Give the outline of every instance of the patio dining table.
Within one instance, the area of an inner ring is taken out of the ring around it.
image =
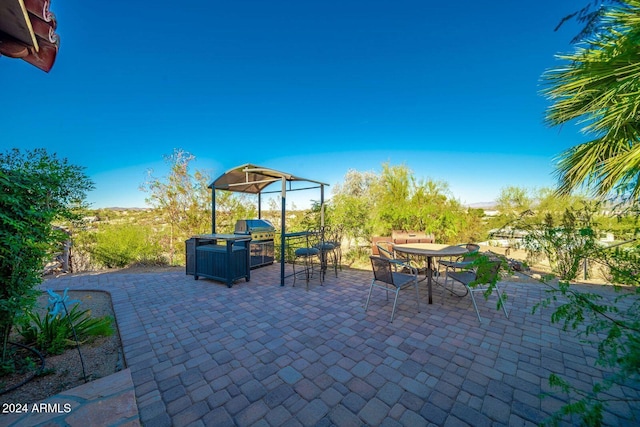
[[[395,251],[405,254],[425,257],[427,272],[428,298],[428,303],[432,305],[432,286],[433,264],[433,257],[444,257],[459,256],[467,253],[467,249],[465,247],[453,245],[426,243],[408,243],[406,244],[394,244],[393,247]]]

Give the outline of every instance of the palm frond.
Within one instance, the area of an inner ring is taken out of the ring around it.
[[[549,85],[542,93],[553,102],[547,110],[545,122],[553,126],[575,121],[584,125],[581,131],[595,137],[590,141],[572,148],[560,154],[556,169],[560,192],[567,193],[584,184],[594,188],[594,193],[602,197],[615,189],[631,189],[635,198],[640,197],[640,186],[638,178],[640,171],[640,48],[640,0],[629,0],[603,14],[604,27],[602,31],[569,54],[558,56],[566,64],[546,72],[542,79]]]

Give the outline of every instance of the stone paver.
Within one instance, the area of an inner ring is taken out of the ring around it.
[[[140,425],[134,390],[134,387],[129,368],[111,375],[82,385],[66,391],[41,402],[20,402],[29,405],[26,413],[4,413],[0,415],[0,426],[22,427],[39,426],[90,426],[103,427],[128,426],[132,427]]]
[[[308,292],[304,286],[279,286],[279,265],[252,270],[251,282],[237,282],[231,289],[220,283],[203,279],[196,281],[181,270],[171,273],[123,274],[119,273],[67,276],[48,280],[42,288],[98,289],[110,292],[122,340],[126,364],[134,384],[140,422],[149,426],[213,425],[278,426],[334,425],[339,426],[380,425],[537,425],[557,409],[563,397],[540,400],[538,396],[549,389],[547,379],[551,371],[569,377],[575,384],[584,385],[603,374],[593,364],[594,348],[585,348],[578,340],[549,322],[549,312],[531,314],[531,307],[543,298],[542,290],[537,284],[512,282],[503,284],[508,296],[509,319],[495,309],[495,301],[478,299],[483,322],[479,323],[469,297],[458,298],[434,286],[434,305],[423,304],[418,314],[412,294],[400,293],[394,323],[388,323],[392,303],[375,290],[367,313],[363,308],[372,272],[344,269],[337,278],[329,273],[323,286],[312,279]],[[640,416],[639,406],[619,405],[606,415],[608,422],[631,425],[630,415]],[[124,408],[123,421],[135,415]]]

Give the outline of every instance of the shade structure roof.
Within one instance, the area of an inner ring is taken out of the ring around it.
[[[248,163],[229,170],[213,181],[209,186],[212,190],[212,233],[216,234],[216,223],[215,190],[225,190],[233,192],[249,193],[258,195],[258,215],[261,216],[260,207],[260,198],[263,191],[272,184],[279,182],[283,185],[280,190],[282,199],[281,208],[281,232],[280,246],[281,254],[285,254],[286,228],[286,192],[293,190],[303,190],[308,188],[286,188],[288,183],[290,187],[293,182],[306,182],[314,184],[311,188],[320,188],[321,198],[321,225],[324,226],[324,186],[329,185],[319,181],[299,177],[288,173]],[[284,287],[285,277],[285,256],[280,256],[280,285]]]
[[[22,59],[44,71],[48,72],[53,66],[58,51],[59,37],[56,32],[57,22],[53,13],[49,10],[50,0],[0,0],[0,56]]]
[[[307,182],[323,186],[328,184],[318,181],[296,176],[292,174],[247,163],[229,170],[212,182],[208,188],[231,191],[256,194],[260,193],[268,186],[276,182],[281,182],[283,178],[289,182],[299,181],[300,182]]]

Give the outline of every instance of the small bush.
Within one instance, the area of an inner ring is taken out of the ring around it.
[[[10,347],[7,351],[7,360],[0,364],[0,389],[4,389],[6,385],[1,379],[4,375],[16,373],[21,374],[35,371],[37,366],[36,361],[30,356],[25,356],[25,352],[27,350],[17,347]]]
[[[344,259],[347,264],[352,267],[363,268],[369,268],[371,264],[370,265],[369,257],[371,254],[371,248],[368,246],[359,246],[352,248],[342,255]]]
[[[160,244],[156,238],[156,234],[150,226],[144,226],[126,224],[122,225],[108,225],[92,235],[91,242],[86,248],[92,254],[93,261],[107,268],[120,268],[135,264],[144,264],[149,265],[166,264]]]

